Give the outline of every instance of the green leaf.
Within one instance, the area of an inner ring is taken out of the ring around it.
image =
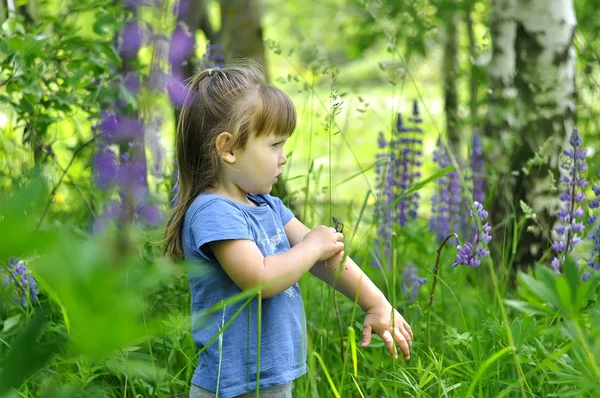
[[[527,314],[532,314],[550,316],[555,315],[556,311],[551,308],[547,306],[535,306],[523,301],[517,300],[504,300],[506,305],[516,309]]]
[[[576,263],[569,256],[563,267],[563,273],[564,277],[568,283],[572,296],[571,301],[574,306],[576,302],[576,293],[580,284],[582,280],[582,276],[580,275],[579,270]]]
[[[17,314],[17,315],[7,318],[4,322],[2,332],[7,332],[11,329],[18,324],[21,316],[21,314]]]
[[[43,330],[46,309],[45,306],[42,310],[38,310],[34,317],[27,326],[15,339],[12,343],[8,354],[0,363],[0,369],[2,369],[2,376],[0,379],[0,396],[4,396],[9,391],[14,388],[19,388],[23,382],[37,371],[45,366],[53,354],[57,351],[60,346],[60,342],[56,340],[49,344],[33,343],[37,341]]]
[[[579,308],[584,308],[592,296],[596,291],[600,282],[600,273],[595,273],[587,279],[579,288],[576,293],[576,303]]]
[[[573,294],[570,287],[568,282],[565,277],[561,275],[556,280],[556,291],[558,296],[560,300],[561,308],[565,313],[571,314],[574,312],[573,303],[573,299],[572,301]]]
[[[428,184],[438,179],[455,170],[455,166],[448,166],[443,169],[435,173],[431,176],[422,181],[410,187],[396,198],[389,207],[396,207],[399,202],[403,199],[411,195]]]
[[[56,237],[52,231],[39,231],[33,235],[43,212],[43,207],[48,196],[44,179],[34,174],[29,177],[28,182],[11,197],[0,196],[0,231],[4,231],[0,244],[0,259],[6,259],[12,256],[19,256],[43,249],[51,245]]]
[[[558,308],[562,305],[556,293],[555,288],[554,280],[551,281],[551,284],[546,281],[539,281],[529,275],[520,272],[518,277],[522,284],[526,286],[530,292],[532,294],[543,301],[551,304]]]

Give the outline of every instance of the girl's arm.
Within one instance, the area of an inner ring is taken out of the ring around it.
[[[373,331],[381,336],[392,356],[397,357],[394,340],[398,343],[405,359],[409,359],[412,343],[413,333],[409,325],[399,313],[393,308],[384,295],[352,259],[348,256],[343,264],[339,264],[342,256],[338,254],[327,261],[318,262],[310,269],[311,273],[331,286],[335,284],[335,288],[353,301],[358,293],[358,304],[366,312],[366,316],[363,328],[363,342],[361,346],[365,347],[369,345]],[[302,241],[310,229],[294,217],[284,228],[291,246],[293,247]],[[334,270],[339,266],[343,267],[341,271]]]
[[[260,286],[262,287],[261,292],[263,298],[269,298],[282,292],[294,284],[318,261],[343,252],[342,234],[336,233],[334,229],[326,226],[320,226],[308,232],[296,246],[286,252],[281,254],[264,257],[255,242],[247,239],[240,239],[213,241],[207,244],[223,269],[238,287],[243,290]]]

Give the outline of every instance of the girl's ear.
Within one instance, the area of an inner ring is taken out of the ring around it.
[[[223,161],[227,163],[232,164],[236,161],[236,158],[231,147],[233,140],[233,136],[228,132],[223,132],[218,135],[215,143],[217,152]]]

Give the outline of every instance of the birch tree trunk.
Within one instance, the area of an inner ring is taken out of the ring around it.
[[[516,266],[532,265],[549,245],[549,236],[543,233],[550,231],[552,222],[551,215],[556,215],[557,194],[552,191],[548,171],[557,172],[560,150],[574,127],[575,109],[575,55],[573,40],[576,22],[573,0],[495,0],[492,6],[492,33],[493,51],[489,72],[491,94],[489,100],[486,136],[498,144],[488,154],[490,162],[500,175],[498,194],[492,208],[493,223],[497,224],[508,220],[503,229],[509,242],[512,235],[512,214],[516,213],[518,220],[523,216],[519,204],[522,200],[532,207],[542,228],[536,231],[525,231],[519,240],[519,245],[515,261]],[[534,167],[529,171],[523,169],[527,161],[533,157],[547,140],[552,140],[545,155],[548,162],[545,167]]]

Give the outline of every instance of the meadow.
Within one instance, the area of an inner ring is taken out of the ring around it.
[[[271,81],[290,95],[298,111],[298,126],[285,148],[289,158],[281,184],[273,189],[308,226],[333,225],[333,216],[344,224],[346,251],[412,325],[415,334],[410,361],[393,360],[377,335],[367,349],[360,348],[363,312],[353,299],[344,297],[310,274],[300,280],[306,313],[309,372],[294,382],[294,397],[600,397],[600,296],[598,204],[600,194],[594,126],[588,122],[578,135],[562,140],[559,165],[538,162],[541,151],[523,161],[523,167],[547,169],[554,175],[555,211],[552,230],[541,231],[544,249],[535,265],[514,263],[523,232],[541,227],[530,203],[522,203],[506,221],[514,225],[511,234],[488,218],[487,211],[498,193],[487,173],[491,167],[482,155],[500,144],[479,134],[474,122],[461,125],[465,145],[454,150],[444,133],[441,76],[434,65],[443,57],[430,36],[428,54],[404,59],[405,43],[380,43],[357,60],[340,65],[308,47],[287,52],[298,43],[282,37],[281,41],[267,40]],[[197,272],[197,264],[171,261],[162,254],[163,221],[176,191],[173,161],[174,116],[168,93],[140,90],[136,101],[146,122],[161,121],[146,140],[149,170],[147,180],[151,199],[143,204],[161,215],[133,209],[126,219],[112,217],[106,206],[119,198],[119,181],[102,187],[96,155],[105,149],[94,139],[102,121],[101,108],[122,95],[122,86],[93,93],[99,106],[86,113],[81,98],[69,99],[72,113],[49,112],[42,161],[35,160],[25,124],[18,123],[26,104],[15,100],[20,94],[1,88],[0,128],[0,263],[2,267],[0,306],[0,397],[148,397],[187,396],[198,353],[191,335],[192,322],[202,322],[202,314],[191,315],[188,272]],[[19,40],[35,40],[37,34],[5,23],[2,52]],[[102,78],[112,75],[110,40],[92,48],[103,60]],[[245,291],[224,303],[247,302],[258,294],[258,289]],[[267,37],[283,36],[281,27],[269,28]],[[149,48],[141,48],[140,60],[152,59]],[[27,68],[35,68],[36,61],[23,56]],[[267,25],[278,15],[273,11],[266,16]],[[386,35],[386,23],[378,25],[382,36]],[[42,73],[26,82],[31,88]],[[206,43],[199,41],[197,52],[202,53]]]

